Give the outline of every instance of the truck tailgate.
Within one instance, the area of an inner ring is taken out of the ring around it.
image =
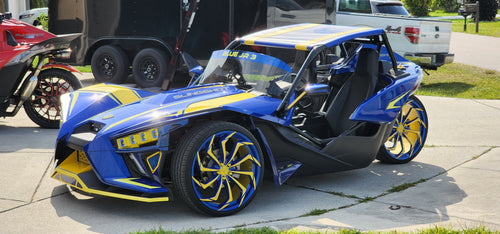
[[[451,21],[431,20],[404,16],[400,16],[376,14],[368,14],[354,13],[338,12],[336,19],[336,24],[340,25],[359,26],[364,26],[380,28],[385,30],[394,51],[402,55],[421,53],[448,53],[451,34]],[[409,36],[418,37],[412,42]]]
[[[443,53],[443,52],[448,53],[449,51],[449,44],[451,37],[451,21],[431,20],[419,19],[420,25],[420,36],[418,46],[418,53],[434,53],[438,52]]]

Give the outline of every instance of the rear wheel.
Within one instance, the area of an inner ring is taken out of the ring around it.
[[[406,163],[414,159],[423,147],[427,136],[428,128],[428,119],[426,111],[420,100],[416,96],[411,96],[403,107],[395,122],[392,131],[384,145],[382,145],[378,153],[377,158],[384,163],[399,164]]]
[[[136,84],[142,87],[160,87],[167,74],[168,60],[168,56],[162,51],[158,49],[152,48],[147,48],[139,52],[134,58],[132,67],[134,76],[134,80]]]
[[[40,72],[37,85],[29,99],[23,103],[23,107],[30,119],[41,127],[54,129],[59,127],[61,113],[60,96],[65,93],[71,92],[82,87],[81,82],[70,72],[59,69],[48,69]]]
[[[127,79],[130,63],[126,54],[123,50],[118,47],[114,46],[107,45],[98,48],[92,57],[91,64],[92,72],[95,78],[98,82],[123,83]]]
[[[175,190],[185,203],[197,211],[216,216],[224,216],[238,212],[248,205],[255,195],[262,178],[264,169],[264,163],[261,150],[254,136],[242,126],[228,122],[214,121],[196,127],[183,137],[173,157],[172,170],[172,176]]]

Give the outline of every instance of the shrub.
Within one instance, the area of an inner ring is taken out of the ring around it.
[[[436,4],[439,9],[442,9],[446,12],[458,12],[460,5],[456,0],[436,0]]]
[[[497,0],[479,0],[480,7],[479,11],[480,21],[492,21],[496,19],[497,9],[498,11],[498,5],[499,7]],[[473,3],[477,2],[475,0],[473,1],[469,1],[467,2]]]
[[[430,0],[403,0],[403,2],[405,5],[405,6],[409,11],[412,15],[417,16],[427,16],[429,11],[430,5],[431,7],[432,1]]]

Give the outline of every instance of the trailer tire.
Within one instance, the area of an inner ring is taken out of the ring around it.
[[[121,84],[127,79],[130,63],[126,54],[123,50],[118,47],[109,45],[105,45],[97,49],[91,59],[91,64],[92,72],[95,78],[99,82],[105,82]]]
[[[168,62],[171,58],[166,53],[161,50],[154,48],[148,48],[140,51],[134,58],[132,67],[134,78],[135,83],[141,87],[145,88],[152,87],[157,87],[161,86],[162,82],[166,78],[167,72]]]

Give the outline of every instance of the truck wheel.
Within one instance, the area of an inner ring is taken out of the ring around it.
[[[135,57],[133,61],[133,71],[135,83],[140,86],[145,88],[150,87],[156,87],[161,85],[167,74],[167,69],[169,58],[169,56],[161,50],[153,48],[147,48],[139,52]]]
[[[126,54],[123,50],[115,46],[106,45],[98,48],[92,57],[91,64],[92,71],[95,78],[98,82],[123,83],[127,78],[128,74],[128,70],[130,63]]]
[[[81,83],[76,76],[74,76],[71,72],[60,69],[48,69],[40,72],[37,85],[30,98],[23,103],[24,110],[30,119],[41,127],[52,129],[59,128],[61,113],[60,97],[62,94],[74,91],[82,87]]]

